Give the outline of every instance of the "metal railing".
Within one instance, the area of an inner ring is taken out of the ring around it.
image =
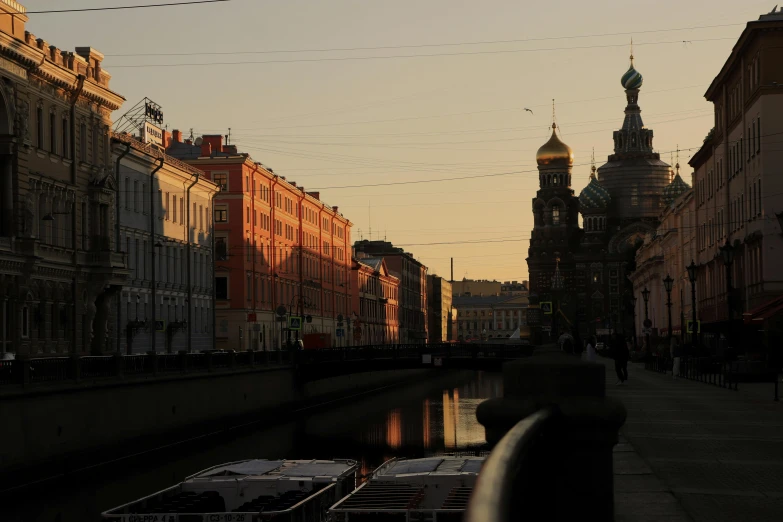
[[[365,345],[352,347],[259,352],[255,351],[216,351],[197,353],[152,353],[142,354],[70,357],[48,357],[0,361],[0,386],[74,381],[133,376],[215,371],[237,369],[276,364],[281,365],[315,365],[323,363],[383,359],[398,359],[421,360],[425,354],[433,358],[495,358],[504,360],[522,357],[532,353],[532,347],[514,346],[444,343],[440,344],[429,344]]]
[[[464,518],[464,522],[479,522],[521,520],[520,513],[524,499],[518,494],[525,491],[537,497],[539,488],[534,485],[541,480],[537,473],[537,467],[531,462],[536,456],[538,444],[544,435],[546,425],[554,416],[553,409],[542,409],[518,422],[500,441],[492,450],[479,475]],[[543,498],[537,498],[535,502],[544,502]],[[546,488],[554,488],[554,484],[548,484]]]

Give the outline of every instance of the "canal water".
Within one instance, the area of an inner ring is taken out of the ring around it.
[[[484,443],[484,429],[475,419],[476,407],[485,399],[502,396],[502,375],[498,373],[472,372],[441,373],[433,380],[393,388],[330,405],[322,405],[295,412],[287,419],[264,418],[253,424],[227,433],[80,472],[65,479],[31,487],[0,504],[0,519],[4,522],[67,522],[98,521],[102,511],[165,488],[180,481],[186,476],[220,463],[251,458],[288,459],[324,458],[350,458],[361,463],[361,473],[365,475],[393,456],[418,457],[439,453],[480,452]]]

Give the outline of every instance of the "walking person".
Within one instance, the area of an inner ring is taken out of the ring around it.
[[[597,362],[597,354],[596,347],[597,341],[595,336],[591,336],[588,340],[586,348],[584,357],[587,362]]]
[[[615,368],[618,378],[617,385],[624,385],[628,379],[628,374],[627,367],[629,356],[629,352],[625,342],[619,334],[615,333],[612,339],[612,351],[615,363]]]
[[[681,356],[679,343],[676,337],[672,337],[670,344],[670,355],[673,361],[672,368],[672,375],[674,379],[677,379],[680,373],[680,366]]]

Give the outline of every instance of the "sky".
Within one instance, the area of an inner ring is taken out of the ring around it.
[[[630,40],[634,41],[635,66],[645,77],[639,100],[645,125],[654,130],[654,147],[667,163],[679,146],[683,178],[690,181],[688,161],[712,126],[712,109],[702,96],[730,53],[746,22],[772,10],[771,1],[617,0],[523,2],[516,0],[233,0],[214,4],[81,13],[31,14],[27,29],[63,50],[89,45],[107,55],[102,68],[112,75],[111,88],[128,99],[114,120],[146,96],[162,106],[168,130],[179,129],[185,134],[231,133],[231,142],[276,172],[314,192],[353,222],[353,239],[385,239],[412,253],[434,273],[449,278],[450,258],[454,257],[454,278],[527,280],[527,247],[533,223],[532,201],[538,188],[535,154],[551,133],[553,98],[562,139],[574,149],[573,188],[577,195],[588,181],[592,148],[600,167],[612,149],[612,131],[621,126],[626,98],[619,79],[629,66]],[[153,4],[164,0],[21,0],[27,11]]]

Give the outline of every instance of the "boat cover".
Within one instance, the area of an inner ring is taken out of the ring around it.
[[[262,475],[278,468],[283,465],[284,461],[280,460],[269,460],[255,459],[219,467],[198,475],[198,477],[207,477],[221,475]]]

